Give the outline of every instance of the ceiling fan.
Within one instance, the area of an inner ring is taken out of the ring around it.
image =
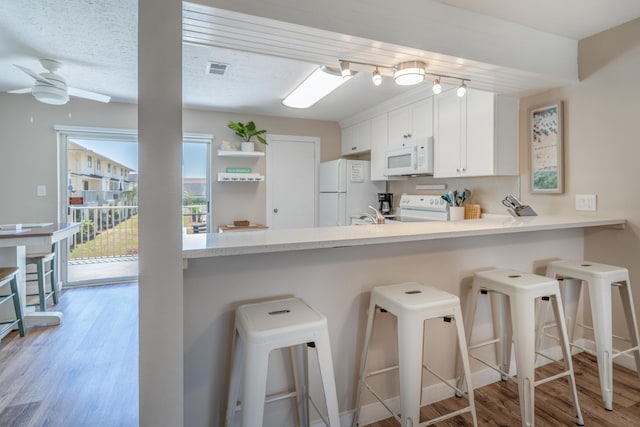
[[[9,93],[32,93],[35,99],[45,104],[58,105],[65,105],[69,100],[69,96],[73,96],[106,103],[110,102],[110,96],[100,94],[67,86],[65,79],[55,72],[60,68],[62,64],[56,60],[48,59],[40,59],[40,64],[48,71],[39,74],[25,67],[13,64],[19,69],[36,80],[33,87],[9,91]]]

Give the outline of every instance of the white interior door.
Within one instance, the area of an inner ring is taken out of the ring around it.
[[[316,137],[305,137],[278,135],[268,135],[268,144],[266,154],[267,206],[266,219],[268,227],[276,229],[308,227],[317,226],[318,180],[319,149],[320,139]]]

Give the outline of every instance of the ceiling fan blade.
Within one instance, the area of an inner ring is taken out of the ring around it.
[[[31,88],[26,88],[9,91],[7,93],[19,94],[30,93],[32,92],[32,88],[30,87]]]
[[[16,67],[36,80],[36,81],[40,81],[46,84],[51,84],[49,85],[53,84],[45,78],[29,69],[25,67],[15,64],[13,65]]]
[[[68,87],[68,94],[72,96],[88,99],[100,102],[107,103],[110,101],[111,97],[109,96],[72,87]]]

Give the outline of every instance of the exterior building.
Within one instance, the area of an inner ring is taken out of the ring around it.
[[[130,177],[134,170],[106,156],[91,150],[75,142],[70,141],[68,149],[68,187],[70,204],[87,206],[96,205],[110,205],[126,203],[126,199],[119,198],[120,194],[134,188],[136,183]]]

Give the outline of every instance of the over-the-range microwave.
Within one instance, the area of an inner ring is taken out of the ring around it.
[[[433,159],[433,136],[415,141],[405,143],[401,146],[388,149],[385,153],[385,176],[391,176],[418,175],[432,175],[434,162]]]

